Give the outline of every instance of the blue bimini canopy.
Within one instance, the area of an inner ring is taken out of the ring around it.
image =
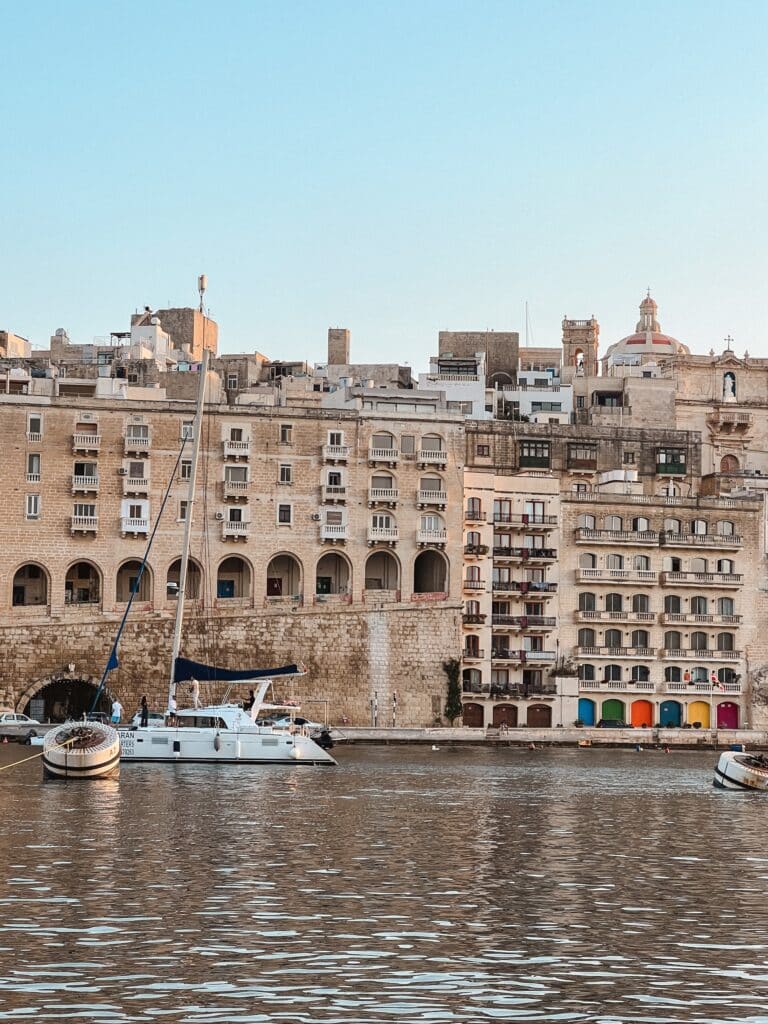
[[[254,669],[232,670],[215,666],[210,666],[180,657],[176,659],[174,670],[174,682],[183,682],[191,680],[214,682],[213,681],[231,682],[280,677],[302,675],[307,671],[301,664],[294,664],[272,669]]]

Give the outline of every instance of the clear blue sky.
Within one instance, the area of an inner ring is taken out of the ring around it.
[[[559,343],[561,316],[598,316],[604,346],[633,330],[644,289],[651,285],[664,329],[703,353],[732,333],[737,352],[768,355],[765,308],[768,171],[767,4],[763,2],[568,3],[546,2],[242,2],[0,2],[3,64],[0,109],[5,144],[1,163],[0,325],[42,344],[61,325],[79,342],[125,326],[134,307],[195,304],[197,273],[209,274],[208,300],[224,349],[323,361],[327,326],[350,327],[356,361],[400,359],[424,367],[442,329],[522,329],[524,300],[528,299],[535,344]]]

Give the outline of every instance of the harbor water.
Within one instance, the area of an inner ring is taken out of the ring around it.
[[[119,782],[43,784],[37,760],[0,774],[0,1021],[157,1022],[205,1024],[541,1021],[768,1023],[768,796],[714,791],[711,782],[715,754],[661,751],[383,748],[337,748],[339,769],[124,765]],[[2,765],[29,754],[29,748],[9,744],[0,751]]]

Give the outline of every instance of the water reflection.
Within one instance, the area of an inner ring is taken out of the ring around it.
[[[764,918],[768,857],[765,797],[712,790],[712,755],[584,751],[342,749],[340,771],[128,766],[119,783],[41,785],[36,763],[0,776],[3,817],[0,830],[0,1020],[127,1022],[156,1020],[202,1024],[251,1022],[514,1021],[768,1022],[768,938]],[[19,755],[16,747],[1,751],[6,762]]]

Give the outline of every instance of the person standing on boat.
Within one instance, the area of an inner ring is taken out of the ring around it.
[[[121,720],[123,708],[121,704],[116,697],[112,704],[111,713],[111,721],[113,725],[119,725]]]
[[[141,709],[140,727],[147,727],[149,719],[149,712],[147,696],[146,694],[141,697],[140,711]]]
[[[243,703],[243,710],[247,711],[251,711],[255,703],[255,693],[252,688],[249,692],[249,697]]]

